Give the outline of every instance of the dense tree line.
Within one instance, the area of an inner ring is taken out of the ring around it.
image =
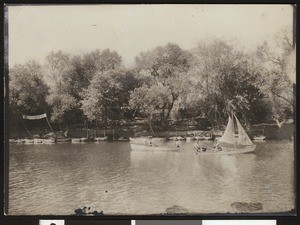
[[[52,123],[62,126],[69,127],[75,124],[93,123],[100,127],[115,126],[133,120],[136,116],[144,118],[148,121],[151,129],[154,122],[164,128],[168,126],[170,118],[176,119],[204,117],[214,126],[219,127],[226,122],[229,111],[234,111],[249,128],[251,124],[292,117],[294,104],[293,83],[289,78],[290,68],[288,59],[293,49],[290,39],[284,32],[282,36],[277,36],[277,47],[273,49],[267,41],[252,52],[246,52],[222,40],[215,39],[199,44],[196,48],[189,50],[183,50],[179,45],[170,43],[142,53],[136,57],[136,63],[134,68],[128,69],[123,66],[121,57],[117,52],[107,49],[102,51],[97,50],[84,55],[70,55],[63,52],[52,52],[47,56],[45,65],[40,65],[36,62],[30,61],[23,65],[14,65],[9,72],[9,88],[10,116],[12,121],[20,120],[22,114],[31,115],[46,113],[50,116]]]

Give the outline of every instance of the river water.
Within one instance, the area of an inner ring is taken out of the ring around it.
[[[92,207],[93,210],[103,211],[105,215],[141,215],[166,213],[166,209],[176,205],[182,207],[191,214],[241,212],[231,205],[236,202],[249,203],[260,203],[263,208],[252,213],[273,212],[285,212],[293,209],[295,200],[294,185],[294,154],[293,145],[287,141],[268,141],[257,143],[256,153],[235,155],[197,155],[194,150],[193,143],[182,142],[181,150],[177,152],[145,152],[131,151],[130,143],[126,142],[112,143],[108,142],[79,144],[65,143],[43,145],[39,144],[10,144],[9,173],[9,215],[67,215],[74,214],[74,209],[85,206]],[[203,142],[203,145],[211,145],[211,142]]]

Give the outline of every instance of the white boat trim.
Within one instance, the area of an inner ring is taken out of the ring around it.
[[[175,147],[159,146],[150,146],[142,144],[138,144],[130,143],[132,151],[179,151],[180,149],[179,147],[173,146]]]

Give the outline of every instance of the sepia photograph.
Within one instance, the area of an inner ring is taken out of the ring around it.
[[[295,131],[296,81],[296,6],[288,4],[109,4],[83,5],[54,5],[6,5],[7,44],[6,55],[8,74],[4,74],[7,81],[6,136],[7,177],[6,190],[6,214],[16,216],[54,215],[81,216],[161,216],[242,215],[296,215]]]

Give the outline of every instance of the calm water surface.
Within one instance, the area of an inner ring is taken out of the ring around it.
[[[288,211],[294,208],[294,152],[291,142],[268,141],[258,143],[255,154],[225,155],[196,155],[192,143],[182,142],[182,150],[178,152],[143,152],[131,151],[130,143],[86,143],[82,144],[62,143],[49,145],[33,144],[29,145],[19,144],[10,144],[9,189],[9,214],[21,215],[46,215],[50,214],[61,215],[71,215],[77,207],[89,206],[98,211],[103,210],[105,215],[136,214],[154,214],[165,213],[167,208],[177,205],[186,209],[191,213],[215,213],[238,212],[230,205],[235,202],[259,203],[263,204],[263,210],[254,212],[279,212]],[[212,145],[211,142],[203,142],[204,145]]]

